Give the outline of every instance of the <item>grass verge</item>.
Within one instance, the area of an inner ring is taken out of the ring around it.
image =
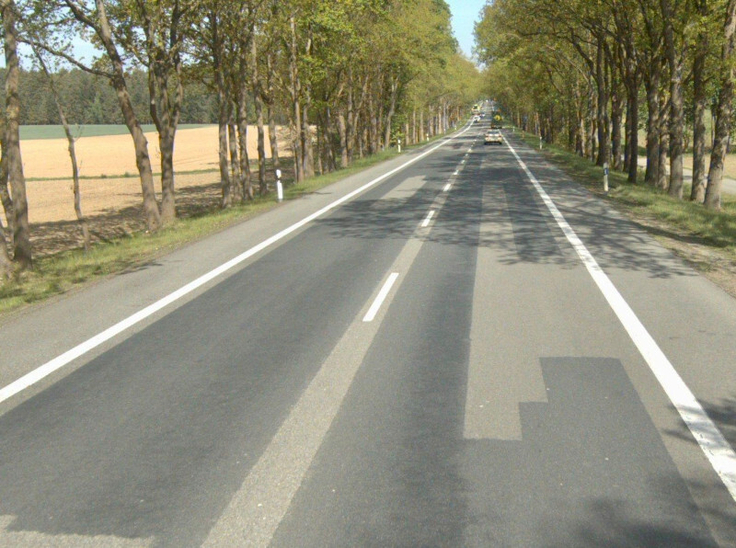
[[[0,316],[27,305],[58,295],[105,276],[133,269],[188,243],[201,239],[277,206],[275,193],[270,194],[225,210],[215,209],[195,217],[179,219],[173,224],[153,234],[137,233],[118,239],[95,244],[87,254],[79,248],[36,259],[33,271],[20,272],[13,280],[0,284]],[[372,156],[356,160],[351,167],[320,176],[313,177],[298,185],[287,185],[284,194],[285,200],[294,199],[313,192],[398,155],[396,149],[389,149]],[[426,142],[406,149],[411,150],[428,144]]]
[[[543,153],[547,159],[590,190],[610,202],[658,239],[664,245],[686,260],[703,273],[715,272],[716,276],[710,278],[736,297],[736,195],[722,194],[722,211],[712,211],[699,204],[671,197],[666,192],[643,183],[643,175],[640,171],[640,184],[628,184],[626,174],[611,170],[609,178],[609,193],[605,194],[602,188],[603,170],[588,160],[559,147],[545,144]],[[538,149],[538,136],[523,134],[524,142]],[[683,196],[689,196],[690,188],[687,184]]]

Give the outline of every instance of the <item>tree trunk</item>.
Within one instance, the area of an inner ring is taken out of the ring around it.
[[[0,278],[5,279],[11,279],[13,270],[12,263],[8,251],[7,243],[5,235],[5,229],[0,221]]]
[[[659,87],[660,73],[657,60],[650,64],[648,77],[645,83],[647,98],[648,113],[647,126],[647,139],[646,143],[647,157],[645,177],[645,182],[653,186],[657,184],[659,177],[659,158],[660,154],[659,129],[660,124],[659,115]]]
[[[164,225],[172,222],[176,217],[175,188],[175,179],[173,161],[175,139],[183,95],[183,88],[180,77],[180,64],[177,59],[175,63],[177,75],[175,82],[176,90],[173,102],[170,97],[169,88],[171,77],[168,70],[162,66],[162,61],[158,57],[151,60],[149,68],[149,96],[150,114],[157,130],[160,154],[162,198],[161,205],[161,221]]]
[[[659,151],[657,187],[663,190],[668,190],[669,178],[667,174],[668,155],[669,145],[669,133],[668,129],[669,125],[669,113],[664,109],[660,111]]]
[[[305,178],[310,178],[315,175],[313,138],[314,138],[309,118],[309,113],[311,106],[311,93],[307,88],[305,100],[302,111],[303,120],[302,125],[302,158],[304,163],[303,170]]]
[[[3,208],[8,226],[7,227],[12,242],[12,236],[14,233],[13,220],[14,216],[12,200],[8,186],[8,168],[6,154],[7,150],[3,147],[0,156],[0,201],[2,201]],[[0,136],[4,136],[6,132],[6,118],[4,114],[0,118]]]
[[[611,93],[611,122],[612,132],[611,136],[612,150],[612,168],[616,170],[621,171],[623,167],[622,139],[623,102],[621,98],[619,86]]]
[[[140,176],[143,199],[143,204],[148,230],[153,232],[161,227],[161,215],[156,198],[150,157],[148,151],[148,143],[135,113],[125,79],[125,71],[124,64],[113,41],[111,28],[107,18],[104,0],[95,0],[99,25],[94,29],[103,46],[112,65],[114,75],[111,79],[111,83],[116,92],[117,99],[120,106],[125,124],[132,136],[135,152],[137,168]]]
[[[683,61],[682,56],[677,50],[673,21],[674,14],[669,0],[661,0],[660,4],[662,9],[667,59],[670,70],[670,96],[669,137],[670,173],[668,195],[681,199],[683,192],[683,139],[684,117],[684,102],[682,81]]]
[[[256,96],[255,103],[257,122],[257,142],[258,164],[258,185],[260,189],[266,186],[266,164],[265,141],[264,112],[264,107],[263,102],[260,96]],[[248,184],[247,195],[249,199],[253,199],[253,194],[252,185]]]
[[[248,151],[248,129],[247,106],[247,86],[245,80],[241,84],[238,103],[237,126],[238,146],[239,150],[240,180],[241,184],[239,190],[241,200],[249,200],[253,199],[254,195],[252,183],[252,176]],[[262,169],[265,180],[265,158],[261,157],[262,153],[265,157],[265,151],[262,151],[264,138],[262,103],[257,93],[255,95],[256,111],[259,116],[258,120],[259,170],[259,178]]]
[[[345,115],[340,111],[337,122],[340,144],[340,165],[342,169],[347,168],[349,164],[348,143],[347,127]]]
[[[296,27],[296,20],[293,14],[289,18],[290,29],[291,33],[289,63],[289,70],[291,82],[290,90],[292,103],[292,122],[293,126],[292,145],[295,155],[295,174],[296,182],[299,183],[305,179],[303,150],[304,129],[302,123],[301,100],[301,84],[299,78]]]
[[[717,210],[721,209],[721,191],[724,163],[731,126],[732,105],[734,92],[734,69],[732,63],[732,58],[734,47],[734,30],[736,26],[736,0],[729,0],[727,6],[726,19],[724,26],[724,43],[722,48],[720,72],[721,85],[716,110],[716,124],[707,185],[704,203],[707,208]]]
[[[389,108],[385,120],[385,130],[384,139],[386,148],[390,147],[391,139],[392,122],[396,111],[396,107],[398,92],[398,77],[392,77],[390,80],[390,91]]]
[[[598,142],[599,144],[596,165],[601,166],[609,162],[610,154],[610,134],[608,106],[609,100],[608,78],[606,76],[607,68],[607,64],[604,52],[604,38],[600,37],[598,39],[596,67],[597,101],[597,108]]]
[[[627,97],[628,107],[627,125],[628,129],[627,142],[627,148],[629,156],[628,171],[627,181],[632,184],[636,184],[638,179],[638,160],[639,138],[639,127],[638,129],[639,115],[638,85],[629,90]]]
[[[252,36],[251,41],[251,89],[253,94],[256,114],[257,134],[258,174],[258,181],[259,189],[265,187],[266,183],[266,165],[265,144],[264,111],[263,91],[260,79],[258,60],[258,51],[257,36]],[[239,117],[239,128],[241,152],[241,161],[243,156],[247,157],[247,110],[245,106],[246,101],[245,92],[241,99],[241,111]],[[254,196],[252,184],[249,176],[246,182],[246,186],[243,190],[244,198],[252,200]],[[243,128],[245,128],[246,138],[243,140]]]
[[[82,212],[81,205],[81,195],[78,163],[76,155],[75,143],[57,87],[51,74],[40,52],[34,47],[33,51],[48,81],[67,140],[73,179],[74,210],[82,232],[84,251],[88,252],[91,244],[88,223]]]
[[[267,85],[267,111],[269,134],[269,141],[272,166],[274,170],[279,169],[280,163],[277,130],[274,111],[275,95],[273,80],[272,66],[273,62],[273,53],[270,49],[266,54],[267,68],[267,73],[266,77]],[[267,187],[263,186],[260,190],[262,194],[266,193]]]
[[[228,162],[228,129],[230,105],[226,93],[224,80],[224,76],[220,73],[217,77],[218,83],[218,160],[221,183],[221,206],[226,209],[232,205],[231,185]]]
[[[242,191],[245,185],[245,174],[242,170],[242,166],[238,146],[239,139],[245,138],[247,143],[247,123],[246,126],[246,136],[239,135],[235,117],[232,112],[227,126],[228,134],[228,150],[230,163],[231,183],[231,194],[233,203],[241,202],[243,198]],[[239,106],[236,106],[239,111]]]
[[[694,102],[693,125],[693,173],[690,200],[699,203],[704,203],[707,177],[706,168],[706,133],[705,118],[707,106],[707,93],[705,77],[706,60],[708,53],[708,32],[699,32],[693,62],[693,82]],[[707,16],[707,0],[700,0],[697,4],[697,8],[701,16]]]
[[[19,131],[21,107],[19,93],[20,71],[17,49],[17,36],[15,22],[15,6],[13,0],[3,0],[1,5],[4,35],[4,43],[6,66],[6,122],[5,135],[2,141],[3,157],[7,165],[7,171],[11,188],[13,208],[13,261],[22,269],[30,269],[33,265],[26,188],[21,155]]]

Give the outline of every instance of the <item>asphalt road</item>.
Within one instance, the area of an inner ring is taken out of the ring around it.
[[[736,546],[736,301],[681,263],[633,224],[553,168],[508,132],[503,147],[482,145],[482,122],[439,146],[416,151],[126,274],[7,319],[0,331],[0,547],[45,546],[419,546],[620,547]],[[241,257],[219,275],[200,280],[177,299],[159,300],[236,256]],[[42,364],[53,364],[42,379],[28,377]],[[90,338],[116,324],[122,326],[91,342]],[[73,347],[75,354],[52,361]]]

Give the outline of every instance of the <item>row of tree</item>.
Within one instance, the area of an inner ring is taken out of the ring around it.
[[[637,182],[640,128],[646,128],[646,182],[667,190],[672,197],[683,197],[683,158],[688,140],[692,139],[693,181],[690,199],[715,209],[720,209],[723,165],[731,130],[734,80],[735,0],[497,0],[484,8],[481,21],[476,25],[478,53],[487,65],[492,93],[511,111],[519,124],[538,132],[547,141],[560,140],[597,163],[626,171],[630,182]],[[710,152],[708,148],[707,114],[709,109],[714,119]]]
[[[275,127],[278,115],[288,122],[296,183],[315,173],[346,167],[356,158],[380,151],[400,138],[409,145],[446,130],[458,121],[481,88],[477,68],[459,53],[450,28],[450,11],[444,0],[1,0],[7,70],[5,121],[0,189],[12,237],[13,259],[21,268],[33,265],[18,135],[20,115],[18,41],[31,46],[38,66],[48,77],[62,122],[69,121],[56,83],[60,76],[52,63],[58,61],[107,81],[113,90],[123,122],[131,132],[143,197],[143,210],[149,230],[156,230],[176,218],[173,152],[177,128],[181,120],[187,83],[196,82],[206,87],[215,99],[219,138],[219,163],[223,208],[267,191],[265,127],[270,129],[273,168],[280,167]],[[160,202],[157,198],[148,144],[140,125],[148,115],[157,128],[161,161]],[[88,39],[103,53],[92,63],[85,63],[71,54],[73,40]],[[258,171],[252,175],[246,144],[248,125],[254,119],[258,133]],[[147,88],[145,113],[132,94],[133,66],[144,71]],[[74,156],[70,134],[70,157]]]

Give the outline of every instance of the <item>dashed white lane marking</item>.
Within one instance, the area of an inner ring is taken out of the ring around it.
[[[507,145],[526,174],[555,220],[576,252],[658,381],[728,490],[732,498],[736,501],[736,453],[677,372],[666,356],[605,273],[566,220],[547,193],[507,140]]]
[[[452,184],[451,183],[447,183],[443,189],[444,192],[449,192],[452,186]]]
[[[369,322],[373,321],[399,275],[399,274],[393,271],[388,278],[363,319],[363,322]]]
[[[290,505],[337,414],[389,308],[390,301],[400,288],[405,276],[399,277],[397,273],[409,271],[425,242],[418,227],[389,269],[395,279],[384,283],[379,293],[388,292],[373,322],[361,321],[362,312],[358,314],[291,411],[214,526],[203,544],[205,548],[227,548],[234,546],[267,547]],[[377,296],[371,307],[379,300]]]
[[[431,220],[435,214],[435,210],[430,210],[427,215],[426,217],[421,224],[422,228],[427,228],[425,227],[429,226]]]
[[[349,193],[274,235],[239,255],[148,306],[49,361],[4,387],[0,391],[0,404],[8,399],[40,381],[57,370],[125,331],[228,271],[313,221],[409,166],[428,156],[446,144],[468,132],[472,126],[467,128],[406,162]]]

